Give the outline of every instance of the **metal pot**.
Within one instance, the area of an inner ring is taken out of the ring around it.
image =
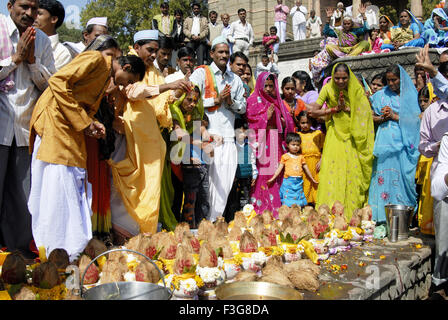
[[[403,205],[389,204],[385,205],[386,219],[387,230],[388,236],[390,240],[394,241],[398,240],[399,241],[407,240],[409,236],[409,228],[411,224],[414,210],[414,208],[409,206]],[[398,229],[398,237],[393,239],[391,229]],[[394,225],[394,220],[396,224],[398,222],[398,226]],[[394,219],[394,217],[398,217],[398,220]]]
[[[163,273],[151,259],[142,253],[133,250],[125,249],[114,249],[105,252],[93,259],[86,268],[81,278],[81,297],[86,300],[169,300],[172,296],[173,292],[174,291],[166,287]],[[99,285],[84,291],[83,283],[85,275],[90,265],[96,261],[99,257],[115,251],[125,251],[134,253],[144,257],[156,267],[163,282],[164,287],[152,283],[135,281],[108,283]]]
[[[253,281],[249,282],[238,282],[226,283],[219,286],[215,289],[216,296],[220,300],[303,300],[303,294],[292,288],[286,286],[260,281]]]

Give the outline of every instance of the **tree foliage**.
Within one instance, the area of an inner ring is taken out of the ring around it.
[[[107,17],[110,34],[114,36],[119,43],[122,49],[126,49],[128,45],[131,45],[133,41],[133,35],[138,31],[152,28],[152,20],[155,15],[160,13],[160,6],[161,0],[91,0],[81,12],[81,22],[84,26],[91,17]],[[190,0],[169,0],[170,10],[170,14],[173,14],[175,9],[180,9],[184,12],[184,17],[190,14]],[[204,10],[205,5],[201,4]]]
[[[78,42],[82,40],[82,32],[80,29],[72,28],[68,28],[66,24],[64,22],[57,30],[57,32],[59,36],[59,41],[62,42],[67,42],[65,41],[72,42]]]

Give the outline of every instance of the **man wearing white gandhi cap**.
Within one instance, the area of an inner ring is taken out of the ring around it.
[[[229,59],[229,45],[226,39],[222,36],[218,36],[212,43],[210,54],[213,61],[209,66],[199,66],[192,74],[189,79],[193,83],[199,87],[202,95],[204,109],[209,119],[209,126],[208,131],[213,137],[215,143],[214,154],[214,159],[209,168],[209,180],[210,184],[209,195],[210,210],[207,219],[213,222],[224,214],[228,196],[232,187],[237,168],[237,148],[235,142],[235,133],[234,126],[236,114],[244,114],[246,111],[246,101],[244,97],[244,87],[241,78],[227,68],[227,64]]]
[[[108,34],[107,17],[95,17],[90,19],[87,23],[85,28],[82,33],[83,37],[83,40],[77,43],[69,42],[65,42],[64,44],[70,51],[73,57],[81,52],[97,37],[104,34]]]

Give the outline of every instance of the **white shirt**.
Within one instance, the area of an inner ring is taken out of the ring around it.
[[[230,31],[230,24],[228,24],[226,28],[224,25],[221,33],[221,34],[223,37],[227,39],[228,35]]]
[[[227,141],[234,141],[235,134],[234,129],[235,113],[242,114],[246,113],[246,101],[244,97],[244,88],[242,80],[234,73],[228,70],[223,73],[213,62],[210,66],[215,76],[218,93],[222,91],[227,83],[231,86],[231,97],[234,105],[228,106],[224,101],[219,109],[211,112],[207,109],[215,106],[213,98],[204,98],[205,90],[205,71],[202,67],[197,69],[190,75],[190,81],[198,86],[202,92],[203,104],[206,113],[209,119],[209,126],[208,130],[211,134],[215,134],[223,137]]]
[[[308,13],[307,8],[302,5],[299,7],[295,6],[291,8],[290,13],[290,14],[292,17],[292,21],[293,25],[301,24],[302,23],[306,23],[306,16]]]
[[[262,62],[259,62],[256,67],[255,76],[256,79],[260,73],[265,72],[269,72],[274,73],[278,75],[280,72],[276,64],[277,63],[273,63],[269,62],[267,66],[264,66]]]
[[[71,61],[72,59],[70,52],[67,48],[59,42],[59,37],[57,33],[56,35],[49,36],[49,38],[51,42],[51,46],[53,50],[53,54],[55,66],[56,70],[58,70]]]
[[[166,77],[165,78],[165,83],[171,83],[185,78],[185,76],[181,70],[179,70],[174,73],[171,74]]]
[[[438,164],[433,169],[431,176],[431,194],[433,198],[439,201],[445,199],[448,195],[448,187],[445,182],[445,175],[448,174],[448,136],[446,133],[442,138],[438,156]]]
[[[0,80],[4,79],[13,71],[15,86],[8,93],[0,92],[0,145],[11,146],[12,142],[15,136],[17,146],[21,147],[29,145],[29,129],[30,121],[34,106],[41,93],[48,87],[48,80],[52,74],[56,72],[50,39],[40,30],[36,28],[35,51],[35,63],[31,65],[26,62],[16,65],[10,57],[0,61]],[[6,22],[11,41],[15,52],[20,37],[18,28],[8,15]]]
[[[253,44],[254,38],[254,33],[251,24],[246,21],[245,25],[242,24],[241,20],[237,20],[239,21],[235,21],[230,25],[230,29],[228,34],[227,39],[230,43],[235,43],[235,39],[242,38],[244,38],[248,40],[250,46],[254,45]]]
[[[193,19],[192,27],[191,32],[192,35],[194,35],[198,36],[200,33],[200,15],[196,16],[193,15],[192,19]]]
[[[311,18],[308,19],[306,26],[308,28],[310,28],[310,35],[311,37],[316,36],[321,36],[321,30],[320,26],[322,25],[322,21],[321,21],[320,17],[315,17],[315,21],[313,23],[313,19]]]

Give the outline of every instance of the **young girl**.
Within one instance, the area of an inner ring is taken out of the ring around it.
[[[321,158],[325,137],[325,135],[319,130],[312,130],[312,118],[309,117],[306,111],[302,111],[298,116],[299,126],[299,134],[301,138],[301,150],[312,176],[315,181],[318,181],[318,173],[320,170]],[[313,183],[313,181],[307,177],[304,177],[303,188],[306,199],[309,204],[315,204],[317,195],[317,184]]]
[[[287,77],[283,79],[281,88],[283,95],[283,102],[286,108],[290,113],[295,123],[297,130],[298,126],[298,121],[297,117],[301,111],[307,110],[305,104],[302,99],[296,99],[296,80],[292,77]]]
[[[433,158],[428,158],[421,154],[417,165],[416,174],[417,191],[419,196],[418,211],[417,217],[418,219],[418,225],[420,228],[420,232],[425,234],[434,235],[433,216],[433,199],[431,195],[431,185],[430,174]],[[418,94],[419,103],[421,111],[420,118],[422,118],[424,112],[432,102],[430,98],[430,90],[426,85]]]
[[[281,156],[280,163],[272,178],[268,180],[268,185],[272,184],[277,178],[279,176],[283,169],[285,169],[283,182],[282,182],[280,190],[280,197],[282,204],[290,207],[294,204],[301,206],[307,205],[307,201],[303,189],[303,171],[306,175],[316,186],[318,183],[313,177],[306,163],[304,156],[300,154],[301,148],[301,139],[299,134],[295,133],[288,133],[286,139],[287,147],[289,152]]]
[[[366,55],[379,53],[383,53],[390,52],[390,49],[384,49],[382,50],[381,48],[384,43],[384,42],[380,35],[380,29],[371,29],[369,33],[369,41],[371,49],[370,51],[364,52],[360,54],[362,55]]]

